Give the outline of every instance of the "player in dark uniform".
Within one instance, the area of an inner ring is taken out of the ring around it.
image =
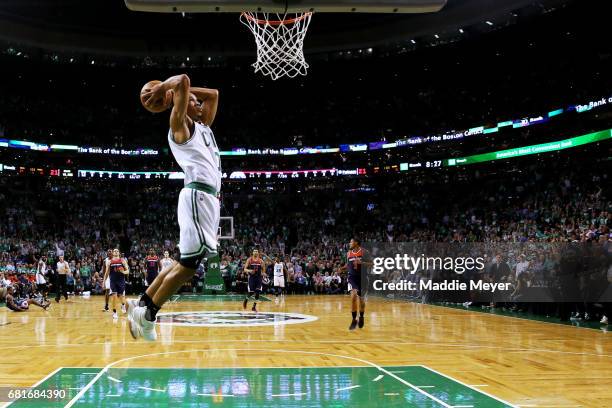
[[[265,269],[265,263],[260,256],[259,252],[256,248],[252,253],[252,256],[248,258],[243,270],[249,274],[248,281],[247,294],[243,303],[243,309],[247,309],[248,299],[254,295],[255,295],[255,300],[251,310],[257,313],[256,305],[262,290],[262,274]]]
[[[151,285],[154,280],[157,276],[161,269],[161,264],[159,259],[154,250],[150,249],[145,261],[146,266],[145,273],[145,278],[147,286]]]
[[[122,312],[126,314],[125,303],[125,277],[129,272],[129,268],[126,260],[121,257],[121,252],[117,249],[113,249],[113,255],[108,265],[108,275],[110,278],[110,290],[112,297],[113,319],[117,319],[118,317],[116,309],[117,296],[121,297]]]
[[[351,307],[352,321],[349,330],[354,330],[357,326],[362,329],[364,326],[365,298],[364,288],[362,282],[362,269],[364,253],[364,249],[360,247],[360,242],[358,239],[352,238],[349,244],[349,250],[347,254],[347,263],[345,267],[348,271],[348,282],[351,287]],[[359,309],[359,320],[357,320],[357,312]]]

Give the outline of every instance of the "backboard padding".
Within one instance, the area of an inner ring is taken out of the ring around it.
[[[175,12],[185,12],[190,13],[203,12],[207,13],[222,12],[230,12],[255,11],[279,13],[284,13],[286,8],[289,13],[310,11],[319,12],[340,12],[387,13],[424,13],[437,12],[446,4],[446,0],[383,0],[379,1],[365,0],[288,0],[286,5],[285,0],[250,0],[130,0],[125,0],[126,5],[130,10],[137,11],[170,13]]]

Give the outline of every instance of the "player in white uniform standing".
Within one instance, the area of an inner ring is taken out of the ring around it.
[[[107,249],[107,256],[103,261],[101,274],[103,277],[104,286],[105,300],[105,305],[103,311],[108,313],[109,309],[109,299],[111,294],[110,279],[107,273],[110,263],[112,256],[112,249]]]
[[[164,251],[164,255],[163,257],[160,261],[162,271],[163,270],[168,269],[176,262],[170,256],[169,251],[165,250],[167,251]]]
[[[277,300],[279,295],[283,294],[285,286],[285,271],[286,269],[284,264],[277,255],[275,260],[273,268],[274,274],[274,279],[275,295]]]
[[[185,184],[179,195],[178,206],[178,219],[180,230],[180,261],[160,273],[139,300],[129,300],[128,305],[128,317],[131,335],[135,338],[141,337],[152,342],[157,336],[155,329],[156,314],[166,301],[186,282],[192,278],[201,261],[216,254],[217,250],[217,237],[220,214],[220,205],[218,197],[221,185],[221,175],[220,156],[214,135],[210,127],[216,115],[218,103],[218,90],[204,88],[192,88],[188,75],[176,75],[153,87],[141,96],[145,104],[155,104],[165,99],[168,92],[172,92],[172,107],[168,140],[173,156],[185,174]]]
[[[47,260],[46,256],[42,256],[37,265],[36,278],[36,285],[38,289],[42,295],[44,300],[47,301],[48,291],[48,287],[46,278],[47,272]]]

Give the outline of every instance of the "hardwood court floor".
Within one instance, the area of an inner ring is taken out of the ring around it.
[[[13,313],[4,308],[0,311],[0,387],[29,386],[63,389],[68,393],[64,398],[50,402],[45,406],[161,406],[165,405],[267,407],[333,406],[484,407],[508,406],[541,407],[612,407],[612,341],[609,334],[600,331],[419,304],[369,299],[365,329],[349,332],[349,299],[345,296],[290,296],[279,302],[261,302],[259,315],[242,312],[241,302],[234,300],[207,302],[177,299],[162,310],[164,323],[158,327],[159,338],[157,343],[134,342],[129,334],[125,317],[113,323],[110,314],[101,312],[102,297],[76,298],[67,303],[53,304],[47,313],[37,308],[25,313]],[[23,401],[12,406],[29,406]]]

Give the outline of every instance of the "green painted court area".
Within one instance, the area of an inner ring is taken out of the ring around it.
[[[192,294],[182,294],[178,295],[173,295],[170,300],[173,302],[185,302],[189,301],[202,302],[223,302],[227,301],[230,302],[234,301],[238,301],[242,302],[244,299],[244,295],[230,294],[214,295]],[[260,294],[259,302],[264,301],[271,301],[270,299]],[[252,302],[252,299],[249,300]]]
[[[423,366],[376,367],[358,367],[259,368],[188,369],[182,368],[110,368],[92,384],[88,385],[102,369],[94,368],[62,368],[41,382],[35,389],[47,390],[51,389],[66,390],[66,398],[54,401],[15,401],[10,407],[62,407],[69,403],[82,389],[87,388],[74,405],[80,407],[236,407],[252,408],[333,407],[423,407],[428,408],[449,407],[462,408],[477,407],[496,408],[510,405]]]

